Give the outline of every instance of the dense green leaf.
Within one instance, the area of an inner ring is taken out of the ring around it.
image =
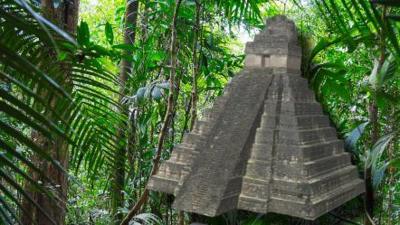
[[[105,25],[105,34],[107,41],[110,45],[112,45],[114,41],[114,38],[113,29],[111,24],[107,22]]]
[[[348,134],[345,140],[345,148],[349,151],[355,152],[357,142],[361,137],[364,132],[366,127],[369,123],[370,122],[364,122],[359,125]]]
[[[87,23],[83,21],[82,20],[78,28],[77,35],[77,40],[78,44],[85,46],[88,46],[90,42],[90,34],[89,27]]]

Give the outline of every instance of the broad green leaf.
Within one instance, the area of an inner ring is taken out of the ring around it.
[[[147,89],[146,87],[142,87],[138,89],[136,95],[137,99],[140,100],[138,99],[142,99],[146,96],[145,95]]]
[[[157,100],[161,99],[163,95],[161,89],[159,87],[155,86],[154,86],[151,93],[151,97],[156,100]]]
[[[397,69],[397,64],[395,59],[393,55],[391,54],[384,62],[379,72],[379,79],[382,86],[386,81],[387,81],[391,79],[394,75]]]
[[[390,55],[384,62],[380,68],[380,66],[378,60],[375,60],[373,69],[369,77],[369,81],[373,89],[377,91],[378,90],[384,85],[386,81],[390,80],[394,75],[397,69],[397,64],[393,56],[394,55]]]
[[[349,151],[356,152],[355,149],[356,149],[356,145],[358,141],[361,137],[364,132],[366,127],[369,123],[368,121],[366,122],[364,122],[359,125],[348,134],[345,140],[345,148]]]
[[[114,41],[114,37],[112,25],[111,24],[107,22],[105,25],[105,34],[107,42],[111,45],[112,45]]]
[[[386,148],[394,136],[393,133],[391,133],[382,137],[375,143],[370,152],[371,152],[370,155],[368,155],[366,166],[368,167],[372,167],[372,171],[373,170],[378,167],[378,164],[383,153]]]
[[[383,180],[383,179],[385,175],[386,170],[389,165],[389,162],[385,162],[384,164],[374,169],[372,173],[373,181],[373,186],[376,188],[380,185]]]
[[[377,90],[380,84],[380,80],[378,76],[379,72],[379,61],[375,59],[374,61],[374,65],[370,75],[369,76],[369,82],[373,89],[376,90]]]
[[[78,44],[84,46],[88,46],[90,42],[90,34],[89,27],[87,23],[83,21],[82,20],[79,26],[78,25],[77,34],[77,40]]]

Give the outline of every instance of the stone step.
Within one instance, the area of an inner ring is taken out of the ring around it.
[[[316,102],[287,102],[277,101],[267,100],[265,102],[263,115],[268,116],[304,116],[319,115],[323,115],[323,113],[322,108],[320,104]]]
[[[309,115],[295,116],[281,115],[277,115],[263,114],[261,122],[260,127],[272,129],[272,128],[277,129],[307,130],[317,128],[322,128],[330,126],[330,122],[328,117],[324,115]],[[279,122],[278,126],[275,124],[278,120]],[[276,119],[278,119],[279,116],[279,120]]]
[[[359,179],[354,179],[351,183],[341,186],[333,191],[327,193],[323,196],[318,197],[311,200],[312,204],[314,205],[314,209],[310,217],[314,219],[320,215],[328,212],[332,209],[339,207],[344,202],[346,202],[352,199],[356,196],[364,192],[365,188],[363,180]]]
[[[288,199],[276,196],[271,196],[268,203],[268,212],[273,212],[286,215],[303,218],[309,218],[309,214],[305,208],[307,206],[306,203],[306,199],[299,200],[297,199]]]
[[[356,167],[352,165],[350,165],[331,171],[330,173],[319,176],[309,181],[310,183],[311,192],[311,196],[317,196],[331,191],[347,184],[351,182],[359,177],[359,173],[358,172],[357,167]]]
[[[181,168],[179,168],[179,165],[171,163],[162,163],[159,168],[157,174],[157,176],[159,179],[172,180],[178,181],[181,177]]]
[[[156,175],[152,176],[153,181],[149,181],[151,189],[158,190],[164,186],[165,192],[173,194],[178,184],[182,177],[185,173],[184,168],[188,166],[192,161],[194,155],[199,154],[191,148],[184,144],[179,144],[174,147],[170,159],[162,163]]]
[[[286,69],[288,70],[284,70],[289,74],[282,73],[278,75],[282,80],[281,82],[277,80],[273,82],[268,93],[269,94],[276,93],[280,90],[284,92],[293,92],[291,93],[300,95],[306,93],[313,93],[311,89],[309,88],[309,84],[307,80],[301,76],[298,69]],[[268,97],[273,97],[273,95],[269,95]],[[298,73],[295,75],[291,74],[293,73]]]
[[[329,141],[327,141],[322,143],[318,143],[309,145],[303,145],[301,146],[302,150],[303,158],[304,161],[311,161],[319,159],[330,156],[334,154],[340,154],[344,152],[344,144],[343,140],[337,139]]]
[[[270,96],[269,95],[268,100],[272,102],[272,101],[293,102],[297,102],[302,103],[300,102],[307,103],[312,103],[316,102],[316,100],[315,95],[311,92],[302,91],[305,93],[299,94],[292,90],[288,90],[290,91],[283,92],[280,97],[276,96]]]
[[[267,211],[267,204],[268,204],[267,200],[260,199],[258,198],[254,198],[247,196],[243,196],[242,194],[239,198],[238,207],[238,209],[246,210],[248,211],[265,214]]]
[[[205,137],[202,135],[194,133],[188,133],[184,135],[181,145],[182,145],[188,148],[196,149],[196,147],[197,145],[205,140]]]
[[[282,114],[279,122],[279,126],[282,127],[294,129],[294,128],[293,124],[299,130],[306,130],[310,129],[328,127],[330,126],[330,122],[329,118],[325,115],[301,115],[293,117],[283,115]]]
[[[308,81],[300,76],[301,75],[296,75],[296,71],[284,70],[282,75],[278,75],[283,79],[280,84],[277,79],[271,86],[267,94],[267,101],[300,102],[304,101],[305,102],[316,102],[315,95],[312,90],[308,86]],[[278,93],[282,93],[279,96]]]
[[[193,191],[193,195],[191,196],[194,201],[191,202],[191,206],[189,206],[193,209],[200,208],[208,210],[206,211],[211,211],[210,214],[217,210],[216,206],[213,206],[212,208],[207,205],[204,204],[204,200],[208,199],[208,201],[212,201],[212,196],[210,196],[210,187],[211,189],[216,191],[216,189],[217,187],[212,188],[210,184],[201,184],[195,187],[191,187]],[[205,216],[207,213],[208,212],[205,212]]]
[[[336,130],[332,127],[327,127],[325,128],[321,128],[305,130],[301,130],[299,133],[298,131],[300,143],[304,145],[318,143],[324,142],[328,142],[333,140],[337,140],[337,135]]]
[[[270,186],[269,179],[268,177],[264,178],[266,180],[257,179],[253,177],[249,177],[247,176],[243,178],[242,185],[242,191],[240,196],[242,196],[254,198],[258,198],[263,200],[267,200],[269,195],[269,190]]]
[[[250,42],[246,43],[245,50],[245,52],[258,55],[280,55],[293,54],[297,54],[297,56],[302,56],[300,55],[301,51],[300,48],[296,45],[294,39],[291,44],[284,40],[275,40],[273,41],[264,43],[256,42]],[[287,37],[281,36],[284,38],[287,40]]]
[[[337,140],[337,134],[335,129],[331,127],[318,128],[310,129],[299,130],[289,129],[278,129],[274,130],[262,127],[258,127],[256,132],[255,141],[256,144],[269,144],[276,143],[274,144],[299,145],[310,145],[316,143],[327,142]],[[275,137],[275,143],[274,139]]]
[[[301,180],[291,180],[282,178],[274,177],[272,184],[271,191],[273,196],[284,196],[286,195],[300,198],[318,196],[331,191],[341,186],[351,182],[358,177],[358,172],[355,166],[350,165],[343,168],[307,181]]]
[[[151,190],[163,192],[170,194],[174,194],[175,188],[177,187],[178,181],[170,177],[166,178],[167,177],[157,175],[153,175],[149,180],[148,185],[147,183],[147,188],[151,189]]]
[[[317,177],[328,173],[344,167],[350,165],[351,165],[351,156],[347,152],[343,152],[343,153],[319,159],[314,161],[306,162],[303,165],[303,170],[305,171],[307,178],[312,179]]]
[[[318,143],[307,145],[298,145],[280,144],[276,145],[275,150],[275,160],[280,161],[300,161],[298,160],[307,161],[311,161],[333,155],[342,153],[344,144],[342,140],[338,139],[333,140],[322,143]],[[270,161],[272,152],[272,143],[257,143],[253,144],[251,153],[250,160],[261,160]]]
[[[321,215],[328,212],[333,209],[348,201],[356,196],[360,194],[364,191],[364,185],[362,179],[355,179],[355,180],[336,189],[314,198],[309,199],[305,198],[294,200],[296,199],[287,199],[283,197],[275,196],[271,196],[268,207],[268,212],[273,212],[302,218],[310,220],[314,220]]]
[[[244,76],[246,80],[248,76],[258,75],[267,76],[271,76],[273,72],[274,71],[270,68],[245,68],[241,74],[243,76]]]
[[[265,44],[284,43],[288,46],[289,38],[287,34],[275,33],[273,31],[269,30],[269,31],[262,32],[254,36],[254,42],[256,42],[263,41],[261,42]],[[273,37],[275,38],[270,38]]]
[[[330,156],[325,158],[310,162],[303,163],[300,161],[275,161],[273,164],[273,173],[274,179],[282,177],[289,179],[297,180],[301,179],[303,180],[312,179],[318,176],[326,174],[343,167],[350,165],[350,157],[348,153],[342,153],[342,154]]]
[[[166,170],[174,171],[178,171],[182,169],[186,164],[181,162],[178,162],[170,160],[167,160],[162,163],[164,166]],[[160,172],[161,170],[161,165],[159,170]]]
[[[251,148],[251,152],[250,157],[248,161],[253,161],[257,160],[264,161],[271,161],[272,159],[272,145],[268,144],[253,144]]]
[[[256,179],[260,179],[260,180],[269,178],[271,175],[270,166],[271,168],[271,161],[266,161],[256,160],[258,161],[253,160],[249,160],[247,164],[246,171],[246,176],[249,177]]]
[[[193,148],[190,148],[180,145],[176,146],[175,146],[173,150],[170,158],[169,161],[172,161],[185,164],[186,165],[190,164],[197,153]]]

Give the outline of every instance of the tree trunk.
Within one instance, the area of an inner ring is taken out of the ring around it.
[[[394,192],[393,187],[395,184],[395,166],[394,168],[391,164],[388,169],[389,175],[388,182],[387,184],[389,188],[388,189],[388,198],[387,209],[388,219],[387,224],[389,225],[393,225],[394,223],[392,222],[394,222],[392,217],[394,209],[393,203],[394,199]],[[394,158],[394,151],[396,147],[396,142],[397,138],[395,137],[394,136],[392,143],[390,143],[388,151],[388,157],[389,161],[392,161]]]
[[[46,177],[52,182],[47,182],[37,174],[30,170],[33,179],[43,182],[43,186],[49,189],[56,197],[50,199],[46,194],[38,192],[29,183],[25,184],[25,190],[41,207],[43,211],[33,206],[24,198],[22,204],[24,209],[21,214],[21,220],[22,224],[27,225],[35,224],[46,225],[54,224],[61,225],[65,224],[66,208],[68,185],[68,176],[65,172],[60,170],[50,163],[33,156],[32,161],[46,173]],[[42,11],[44,16],[52,22],[68,32],[74,34],[77,26],[79,6],[79,0],[64,1],[64,3],[55,8],[54,0],[42,0]],[[47,150],[54,160],[58,161],[63,168],[67,171],[68,169],[69,151],[67,142],[64,138],[58,137],[54,140],[50,140],[39,133],[34,131],[31,135],[33,141],[43,148]],[[65,64],[60,64],[60,68],[62,68],[64,76],[52,78],[59,81],[66,91],[70,93],[72,89],[71,69],[69,65]],[[39,94],[50,100],[50,104],[54,109],[58,108],[59,99],[55,96],[49,96],[52,94],[45,91]],[[63,113],[66,118],[69,113]],[[56,55],[50,50],[49,54]],[[47,116],[51,119],[51,113]]]
[[[371,166],[365,168],[364,175],[366,192],[365,193],[364,204],[365,210],[367,214],[364,220],[366,225],[371,225],[372,223],[371,221],[374,217],[374,205],[375,207],[374,193],[372,175],[372,170]],[[369,117],[372,128],[371,131],[371,147],[378,141],[379,137],[379,114],[377,104],[377,91],[376,89],[374,94],[373,94],[371,102],[369,106]],[[380,70],[385,61],[386,57],[386,39],[385,35],[386,29],[385,31],[386,21],[386,13],[387,9],[384,6],[382,13],[382,18],[381,18],[384,23],[379,33],[380,42],[379,46],[380,50],[380,55],[378,71]]]
[[[177,18],[181,2],[181,0],[176,0],[175,8],[172,22],[171,33],[171,43],[170,48],[171,58],[170,65],[171,67],[169,81],[169,91],[167,107],[162,127],[159,136],[157,148],[157,152],[156,156],[153,160],[153,167],[150,176],[155,174],[158,170],[165,138],[167,137],[167,133],[174,110],[174,98],[175,78],[177,62],[177,33],[176,29],[177,23]],[[149,189],[145,188],[145,189],[141,197],[128,213],[120,225],[128,225],[132,218],[138,213],[141,208],[147,201],[149,194]]]
[[[196,5],[196,9],[193,39],[193,62],[192,81],[191,104],[191,110],[190,131],[193,130],[194,125],[197,117],[197,99],[198,95],[197,84],[197,80],[199,72],[200,66],[200,61],[198,55],[198,48],[200,28],[200,21],[201,9],[202,5],[201,4],[201,0],[197,0],[195,1]],[[179,212],[178,215],[178,219],[179,225],[184,225],[184,212]],[[191,221],[194,222],[199,222],[197,221]]]
[[[196,11],[195,18],[193,44],[193,66],[192,83],[191,104],[192,104],[191,111],[191,115],[190,130],[192,130],[197,116],[197,79],[199,72],[199,59],[197,50],[198,48],[198,40],[200,29],[200,24],[201,4],[200,0],[196,0]]]
[[[126,143],[128,143],[127,137],[132,135],[127,134],[126,129],[128,127],[127,123],[122,123],[117,125],[117,140],[119,144],[119,148],[115,153],[115,163],[112,176],[111,191],[111,206],[112,214],[114,217],[114,224],[119,224],[123,218],[123,214],[120,210],[124,205],[124,197],[125,175],[125,167],[127,156],[127,147]],[[135,43],[136,34],[137,18],[139,6],[139,0],[127,0],[126,4],[125,21],[124,44],[131,45]],[[127,89],[126,85],[129,75],[132,71],[132,62],[122,58],[120,65],[120,73],[119,78],[120,82],[119,99],[119,103],[127,94]],[[120,113],[125,115],[128,119],[129,115],[127,106],[123,105]],[[128,56],[134,53],[130,50],[125,50],[124,55]]]
[[[364,172],[365,188],[366,189],[364,201],[364,205],[366,213],[368,213],[371,218],[373,218],[374,214],[374,207],[375,203],[374,198],[374,193],[372,177],[372,168],[370,167],[366,167]],[[375,96],[369,107],[369,112],[370,122],[372,126],[371,135],[371,146],[372,146],[377,142],[379,133],[378,120],[378,110],[376,105],[376,101]],[[364,220],[365,221],[365,225],[371,225],[370,218],[369,220],[368,215],[367,214]]]
[[[141,20],[141,40],[143,44],[144,44],[147,39],[148,26],[149,8],[149,0],[144,0],[144,2],[142,3],[144,6],[142,15]]]

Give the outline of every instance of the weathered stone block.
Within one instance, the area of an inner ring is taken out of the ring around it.
[[[270,64],[269,66],[273,68],[274,67],[282,67],[287,68],[287,64],[288,56],[286,55],[271,55],[270,58]]]
[[[246,55],[245,60],[245,66],[250,68],[253,67],[263,67],[263,57],[260,55],[252,54],[248,54],[250,55]]]

